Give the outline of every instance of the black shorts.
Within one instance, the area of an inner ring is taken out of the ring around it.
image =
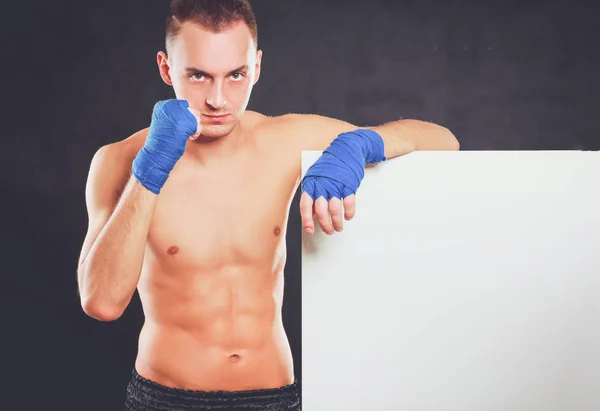
[[[299,391],[296,383],[278,388],[241,391],[194,391],[167,387],[146,379],[138,374],[134,368],[132,378],[128,385],[125,411],[193,411],[197,410],[242,411],[301,411]]]

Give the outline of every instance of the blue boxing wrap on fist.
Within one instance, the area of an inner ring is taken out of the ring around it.
[[[188,138],[197,132],[198,124],[196,117],[188,111],[189,103],[184,100],[173,100],[159,101],[154,106],[150,128],[145,144],[134,159],[132,166],[133,175],[142,185],[155,194],[159,194],[169,175],[177,162],[184,154]]]
[[[302,181],[302,191],[307,193],[314,200],[323,197],[329,201],[332,197],[341,199],[356,193],[363,178],[365,165],[386,161],[384,153],[384,144],[380,135],[373,130],[360,129],[340,134],[324,152],[322,156],[309,168]]]

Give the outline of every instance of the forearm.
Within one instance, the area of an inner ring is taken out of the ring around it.
[[[157,196],[143,187],[135,178],[131,178],[125,187],[123,194],[112,215],[99,235],[81,265],[78,273],[81,298],[84,309],[91,316],[100,319],[112,320],[118,318],[128,305],[138,284],[142,266],[148,231],[157,200]]]
[[[370,128],[378,133],[382,137],[384,144],[386,158],[391,158],[407,154],[413,151],[426,151],[459,150],[459,143],[455,136],[446,128],[435,124],[416,120],[400,120],[382,125]]]

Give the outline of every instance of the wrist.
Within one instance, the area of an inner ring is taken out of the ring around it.
[[[357,129],[349,132],[342,133],[335,139],[327,150],[332,153],[339,152],[351,153],[353,157],[361,157],[363,165],[376,163],[386,161],[384,142],[382,136],[372,129]]]
[[[150,150],[145,147],[143,147],[137,155],[132,164],[132,174],[139,183],[149,191],[156,195],[159,195],[161,189],[166,182],[173,167],[162,162],[161,164],[155,161]]]

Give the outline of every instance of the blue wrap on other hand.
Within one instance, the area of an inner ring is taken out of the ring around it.
[[[356,193],[364,176],[365,165],[386,161],[384,153],[384,144],[380,135],[373,130],[359,129],[354,131],[340,134],[324,152],[320,158],[309,168],[302,182],[302,191],[307,193],[314,200],[323,197],[329,201],[332,197],[341,199]]]
[[[132,165],[132,171],[134,176],[142,185],[155,194],[159,194],[169,175],[177,162],[184,154],[188,138],[197,132],[198,123],[195,117],[188,111],[189,103],[184,100],[173,100],[160,101],[154,106],[150,128],[145,144],[136,156]]]

